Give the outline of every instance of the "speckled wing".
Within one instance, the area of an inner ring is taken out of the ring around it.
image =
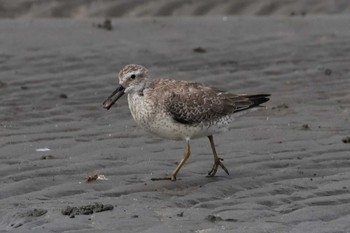
[[[171,94],[170,94],[165,102],[166,110],[176,122],[193,125],[201,123],[214,122],[225,116],[257,106],[261,103],[268,101],[267,95],[256,95],[252,96],[242,95],[236,95],[213,88],[205,86],[201,84],[193,82],[183,82],[179,81],[177,88],[174,88]],[[178,88],[180,84],[181,88]]]

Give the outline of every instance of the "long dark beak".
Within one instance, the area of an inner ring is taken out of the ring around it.
[[[125,88],[121,85],[119,85],[116,89],[103,103],[103,107],[108,110],[112,107],[111,106],[115,104],[115,103],[124,93]]]

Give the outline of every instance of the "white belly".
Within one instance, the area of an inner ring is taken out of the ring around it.
[[[178,123],[167,114],[163,108],[155,106],[152,102],[147,102],[144,97],[137,95],[130,95],[129,93],[128,98],[129,108],[134,119],[139,126],[145,130],[160,137],[168,139],[177,140],[186,140],[203,137],[227,131],[229,125],[233,120],[235,118],[246,113],[247,111],[242,112],[221,118],[209,123],[194,124],[194,125]]]

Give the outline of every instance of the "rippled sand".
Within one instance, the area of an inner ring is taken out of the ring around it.
[[[350,5],[348,0],[236,0],[232,1],[224,0],[135,0],[99,0],[97,1],[85,0],[2,0],[0,4],[0,17],[41,18],[62,17],[79,18],[102,17],[137,17],[160,16],[192,16],[245,15],[278,15],[287,16],[328,14],[326,15],[350,14]]]
[[[350,109],[349,53],[350,49],[350,18],[346,16],[330,17],[313,16],[300,18],[276,17],[256,18],[252,17],[160,19],[112,19],[113,31],[106,31],[93,26],[103,20],[0,20],[0,27],[0,175],[0,230],[15,232],[283,232],[350,232],[350,179],[349,144],[341,141],[350,135],[349,113]],[[245,116],[233,124],[230,132],[216,136],[217,149],[231,175],[227,176],[221,169],[215,178],[204,177],[213,165],[210,147],[206,139],[193,140],[192,155],[179,174],[176,182],[161,181],[152,183],[151,178],[165,175],[171,171],[182,156],[184,143],[164,140],[152,136],[137,128],[130,115],[125,98],[109,111],[102,109],[102,102],[114,89],[116,72],[127,63],[138,63],[146,66],[154,76],[166,76],[202,82],[236,93],[272,93],[272,98],[263,109]],[[70,218],[60,212],[67,206],[83,206],[95,202],[114,205],[113,210]],[[85,183],[85,177],[94,174],[104,175],[107,179]]]

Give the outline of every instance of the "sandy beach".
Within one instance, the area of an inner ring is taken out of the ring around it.
[[[214,233],[235,232],[240,233],[281,232],[304,233],[350,233],[350,145],[348,138],[350,134],[350,15],[270,16],[236,16],[111,18],[113,30],[105,30],[97,27],[105,18],[76,19],[24,18],[0,19],[0,185],[0,232],[97,232],[141,232],[145,233],[178,232]],[[136,126],[129,112],[126,98],[122,98],[109,112],[102,108],[102,101],[115,89],[117,73],[125,64],[136,63],[148,67],[153,77],[170,77],[201,82],[235,93],[271,93],[272,97],[265,108],[248,114],[233,123],[230,131],[215,137],[218,152],[230,172],[229,177],[221,169],[213,179],[205,177],[212,165],[212,154],[206,138],[191,141],[192,155],[179,174],[176,182],[149,180],[170,173],[182,156],[184,148],[184,142],[164,140],[148,134]],[[66,206],[81,207],[97,203],[105,205],[105,211],[88,214],[63,214]],[[86,176],[103,175],[102,179],[86,182]]]

